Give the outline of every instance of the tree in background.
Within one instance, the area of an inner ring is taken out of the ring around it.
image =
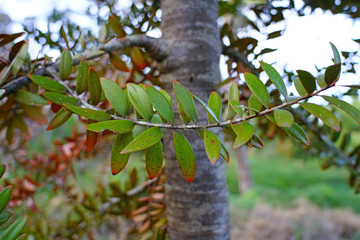
[[[262,61],[260,69],[255,68],[245,57],[251,53],[256,59],[274,49],[263,49],[256,55],[257,40],[253,38],[239,38],[230,21],[222,26],[219,34],[217,21],[218,15],[237,14],[238,1],[231,2],[211,0],[164,0],[156,1],[141,1],[131,6],[131,11],[119,18],[113,10],[113,2],[104,3],[98,2],[99,7],[105,5],[111,10],[108,20],[99,19],[103,24],[96,39],[90,31],[82,31],[70,24],[60,29],[60,39],[54,41],[51,32],[46,33],[27,27],[26,31],[38,41],[62,51],[62,57],[54,62],[45,57],[30,61],[27,51],[28,43],[22,40],[11,46],[9,56],[2,61],[1,95],[3,116],[2,123],[8,142],[14,141],[15,128],[27,134],[29,130],[23,119],[29,118],[44,124],[44,118],[41,107],[51,103],[51,110],[56,113],[48,125],[48,130],[54,129],[68,120],[73,113],[80,115],[79,119],[87,125],[84,136],[74,135],[72,141],[77,143],[69,149],[69,156],[77,155],[85,148],[92,153],[101,131],[105,135],[116,135],[112,150],[111,163],[112,173],[117,175],[125,166],[131,153],[144,149],[147,170],[150,178],[157,179],[164,157],[166,178],[167,233],[170,239],[229,239],[228,193],[225,180],[225,163],[217,159],[221,156],[227,162],[229,158],[225,145],[221,143],[222,129],[233,138],[235,147],[245,146],[263,148],[261,137],[266,138],[288,134],[309,147],[309,137],[297,122],[313,132],[320,140],[318,150],[327,145],[325,167],[332,165],[346,165],[350,171],[350,184],[358,189],[358,174],[359,154],[356,147],[349,152],[336,146],[328,135],[329,129],[340,131],[340,124],[329,110],[306,101],[334,86],[340,75],[341,68],[340,55],[333,44],[334,65],[319,70],[318,80],[307,71],[299,70],[295,79],[293,73],[287,73],[288,80],[294,83],[298,94],[289,93],[282,78],[272,66]],[[260,21],[246,22],[259,32],[258,24],[268,25],[283,20],[282,10],[270,4],[258,6],[253,9]],[[343,110],[355,119],[359,119],[359,111],[347,103],[329,96],[324,96],[326,101]],[[229,79],[220,82],[219,58],[221,54],[228,56]],[[152,38],[143,34],[157,27],[161,28],[162,38]],[[1,46],[12,42],[20,35],[3,35]],[[226,86],[231,86],[222,99],[214,90]],[[269,79],[265,84],[257,77],[264,69]],[[280,32],[269,33],[269,39],[279,36]],[[240,81],[239,73],[252,72],[245,74],[245,81]],[[320,130],[318,118],[325,124],[324,131]],[[226,106],[227,113],[222,114],[222,101]],[[268,14],[272,18],[262,20],[263,13]],[[291,107],[300,102],[303,109]],[[60,162],[56,169],[61,172],[63,167]],[[222,43],[227,38],[229,45]],[[357,86],[345,86],[353,89]],[[129,195],[130,188],[124,195]],[[349,14],[355,15],[352,9]],[[291,0],[289,7],[294,5]],[[159,16],[161,9],[161,24]]]

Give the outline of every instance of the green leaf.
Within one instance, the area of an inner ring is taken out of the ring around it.
[[[246,121],[244,121],[240,124],[242,125],[238,125],[232,124],[231,126],[237,136],[234,142],[233,146],[234,148],[238,148],[246,144],[252,137],[254,133],[255,129],[255,127],[251,124]]]
[[[194,102],[193,98],[190,93],[183,85],[176,81],[173,81],[173,86],[175,93],[176,98],[179,104],[182,108],[185,114],[195,123],[197,123],[198,119],[197,112]]]
[[[312,114],[316,117],[320,119],[324,122],[324,124],[336,131],[340,131],[340,125],[338,121],[331,111],[321,106],[315,104],[309,103],[300,103],[301,107],[302,107],[306,110]]]
[[[250,90],[261,103],[267,108],[269,108],[270,102],[270,97],[268,92],[264,84],[258,77],[253,74],[249,73],[245,73],[245,79],[246,83]]]
[[[259,112],[257,109],[249,107],[242,105],[235,101],[231,101],[231,106],[235,112],[241,114],[239,113],[243,114],[243,109],[246,109],[252,112],[260,113]],[[259,101],[260,105],[261,108],[262,106],[262,105]],[[240,114],[239,116],[241,116]]]
[[[11,197],[12,190],[12,186],[11,185],[6,187],[0,191],[0,212],[2,212],[7,205]]]
[[[120,38],[125,37],[126,35],[125,30],[124,32],[123,26],[116,15],[110,15],[108,21],[109,21],[109,25],[118,36]]]
[[[86,90],[88,86],[89,68],[88,62],[84,59],[82,59],[80,63],[76,81],[76,92],[78,95],[82,93]]]
[[[304,97],[308,95],[307,91],[306,90],[301,82],[301,81],[297,76],[294,80],[295,87],[300,96]]]
[[[230,159],[230,156],[228,151],[225,145],[221,140],[221,139],[218,138],[220,142],[221,146],[220,156],[228,163]],[[200,137],[204,140],[204,131],[203,129],[200,129],[196,130],[196,131]]]
[[[59,75],[61,80],[66,80],[70,75],[72,71],[72,59],[70,51],[66,47],[62,53],[59,66]]]
[[[4,89],[0,89],[0,97],[2,97],[6,92],[6,90]]]
[[[113,145],[111,153],[111,170],[113,175],[117,174],[123,170],[127,163],[131,153],[121,154],[121,152],[124,148],[126,146],[133,140],[133,134],[134,133],[130,132],[122,134],[118,134],[113,144]]]
[[[134,65],[141,69],[144,69],[147,65],[147,64],[144,57],[142,53],[139,49],[135,47],[136,48],[132,48],[130,54],[131,59]]]
[[[63,94],[52,92],[43,92],[42,94],[45,98],[54,103],[59,105],[68,104],[73,105],[80,106],[81,104],[80,100],[77,99],[73,97],[68,96]]]
[[[211,163],[214,165],[218,158],[219,158],[221,150],[221,145],[220,141],[216,135],[212,132],[206,129],[204,131],[204,140],[205,150],[208,157]]]
[[[145,119],[149,121],[151,120],[153,113],[153,109],[151,104],[148,98],[146,93],[143,88],[133,83],[128,83],[127,86],[127,90],[130,101],[134,107],[137,112]]]
[[[297,70],[298,76],[298,77],[300,80],[301,85],[302,85],[308,94],[309,94],[313,93],[316,89],[316,81],[314,76],[310,73],[306,71],[301,70]]]
[[[106,24],[103,24],[100,28],[98,36],[98,41],[101,43],[105,43],[107,34],[107,28]]]
[[[104,77],[101,81],[101,85],[105,95],[107,99],[111,105],[121,116],[125,117],[128,113],[129,108],[127,99],[125,93],[121,87],[118,84],[111,80]]]
[[[179,107],[179,111],[180,117],[183,123],[186,125],[191,122],[191,120],[186,114],[184,110],[180,104],[178,105]]]
[[[258,136],[254,135],[253,136],[248,145],[250,147],[259,148],[257,149],[262,149],[264,145],[262,141]]]
[[[28,53],[28,48],[29,44],[27,40],[26,43],[22,45],[22,46],[17,55],[13,61],[14,61],[12,68],[12,75],[15,76],[19,71],[23,65],[27,57]]]
[[[336,98],[327,96],[322,96],[326,101],[342,110],[346,113],[356,121],[360,124],[360,111],[350,104],[346,102]]]
[[[193,180],[195,175],[196,169],[196,161],[195,156],[190,144],[186,138],[186,137],[176,131],[173,131],[173,140],[175,152],[179,167],[182,173],[182,174],[190,184]]]
[[[90,67],[89,69],[88,84],[90,95],[90,100],[93,105],[97,105],[100,101],[101,97],[101,87],[100,80],[96,72],[93,67]]]
[[[331,47],[333,52],[334,58],[334,63],[337,64],[341,64],[341,58],[338,50],[334,44],[330,42]]]
[[[146,149],[145,150],[145,156],[146,168],[149,178],[152,179],[158,175],[161,169],[163,162],[163,149],[161,141],[158,141],[156,144]]]
[[[0,225],[1,225],[7,221],[12,215],[9,211],[5,210],[1,212],[0,215]]]
[[[0,239],[3,240],[16,240],[22,233],[26,223],[27,219],[27,215],[23,216],[18,219],[11,225],[0,235]]]
[[[340,77],[341,70],[341,66],[340,64],[337,64],[330,66],[326,68],[325,74],[324,78],[327,85],[331,85],[335,83]]]
[[[68,104],[64,104],[69,110],[81,116],[97,121],[103,121],[110,120],[112,116],[104,112],[97,110],[83,108],[75,106]]]
[[[222,104],[221,99],[218,93],[214,91],[213,91],[210,96],[208,100],[208,104],[209,108],[210,108],[217,118],[218,119],[220,119]],[[213,118],[211,114],[208,111],[207,116],[208,122],[211,124],[213,124],[217,122],[215,118]]]
[[[287,98],[287,90],[284,82],[282,78],[275,68],[270,65],[270,64],[260,61],[260,64],[261,66],[269,77],[276,87],[285,98],[286,100]]]
[[[279,127],[287,133],[295,138],[308,147],[310,145],[310,141],[309,138],[304,130],[303,130],[295,121],[291,127]],[[270,115],[266,115],[264,116],[272,122],[272,123],[276,124],[276,122],[274,116]]]
[[[49,104],[49,102],[44,98],[43,97],[25,90],[17,90],[14,95],[14,99],[19,102],[26,105],[35,106],[43,106]]]
[[[218,123],[220,123],[220,122],[215,114],[212,110],[205,102],[195,95],[193,95],[193,96],[203,107],[207,112],[207,113],[211,115],[214,120]]]
[[[152,146],[158,142],[159,141],[160,141],[162,135],[160,129],[157,127],[153,127],[148,129],[144,132],[139,135],[122,150],[121,153],[130,153],[138,151],[143,150]]]
[[[279,127],[291,127],[294,121],[294,117],[293,116],[289,111],[280,109],[276,109],[274,112],[275,121]]]
[[[114,132],[115,133],[120,134],[132,131],[132,130],[134,127],[134,125],[132,121],[126,120],[111,120],[109,121],[104,121],[91,124],[87,125],[86,128],[88,130],[96,132],[100,132],[105,130],[109,130]]]
[[[163,89],[160,89],[160,91],[164,96],[166,98],[170,105],[172,105],[172,98],[169,94],[168,92],[167,94],[167,91]]]
[[[228,101],[228,115],[229,119],[233,119],[236,115],[236,113],[233,109],[230,104],[232,101],[239,102],[239,90],[235,82],[236,81],[232,81],[229,92]],[[238,115],[241,116],[242,116],[242,113]]]
[[[327,88],[327,83],[325,81],[325,76],[326,75],[322,74],[318,76],[317,77],[317,82],[321,89],[325,88],[326,86]]]
[[[29,74],[29,78],[36,84],[43,88],[43,89],[55,92],[64,93],[68,92],[67,91],[67,88],[63,85],[56,81],[43,76]]]
[[[154,107],[159,115],[169,123],[173,123],[174,121],[174,113],[170,104],[164,95],[159,91],[158,90],[151,86],[147,85],[146,88],[146,92],[151,103]]]
[[[262,108],[262,103],[252,94],[251,94],[248,100],[248,107],[251,108],[250,111],[250,114],[255,114],[256,112],[260,112]],[[255,109],[257,111],[251,110],[251,109]]]
[[[72,113],[65,108],[67,107],[62,107],[56,114],[52,119],[49,124],[46,130],[48,131],[56,128],[60,126],[64,123],[71,117]]]
[[[0,167],[0,179],[2,177],[6,170],[6,165],[5,164],[1,164]]]

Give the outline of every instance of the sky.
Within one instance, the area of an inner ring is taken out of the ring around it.
[[[303,69],[311,72],[315,74],[316,70],[315,66],[320,67],[331,65],[332,52],[330,47],[329,42],[333,42],[340,51],[356,51],[360,47],[351,39],[360,39],[360,21],[354,22],[346,16],[341,14],[335,15],[317,9],[314,13],[308,16],[300,17],[288,10],[285,14],[287,21],[272,26],[273,29],[267,29],[268,32],[284,29],[283,36],[272,40],[260,41],[258,47],[265,48],[277,48],[277,51],[264,55],[262,60],[269,63],[275,63],[279,70],[286,65],[287,70]],[[92,29],[94,32],[98,32],[98,27],[95,21],[91,21],[82,15],[89,5],[89,1],[85,0],[63,0],[59,1],[51,0],[0,0],[1,11],[6,13],[16,22],[11,27],[11,31],[15,32],[22,31],[21,23],[25,18],[34,17],[38,28],[46,30],[47,25],[46,20],[47,16],[55,6],[59,10],[69,9],[71,18],[75,22],[83,27]],[[359,83],[359,78],[352,74],[342,78],[341,81],[355,83]],[[36,57],[37,53],[41,50],[41,46],[32,41],[30,45],[33,51],[32,56]],[[119,8],[129,8],[131,0],[122,0],[118,2]],[[56,57],[60,53],[47,49],[42,49],[43,53]],[[222,62],[221,67],[223,78],[227,78],[227,72],[224,64],[225,58],[222,58]],[[108,12],[104,9],[104,11],[100,11],[100,15],[107,16]],[[55,32],[60,28],[60,22],[58,26],[53,26]],[[296,1],[297,4],[301,4],[301,1]],[[153,36],[160,34],[155,32]]]

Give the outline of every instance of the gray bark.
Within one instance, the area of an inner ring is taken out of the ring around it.
[[[195,132],[183,132],[188,139],[192,146],[197,160],[197,167],[194,181],[189,184],[182,175],[178,166],[172,142],[172,130],[166,130],[164,136],[164,151],[166,162],[166,173],[167,177],[166,194],[169,239],[198,239],[215,240],[230,239],[229,230],[228,192],[226,182],[224,162],[220,158],[213,167],[207,158],[202,141]],[[166,42],[168,49],[168,56],[160,65],[161,79],[166,90],[172,94],[172,81],[177,80],[187,87],[193,93],[206,101],[215,85],[220,81],[219,59],[221,52],[221,46],[217,26],[217,0],[161,0],[162,18],[162,39]],[[206,112],[197,105],[200,122],[206,122]],[[177,102],[174,100],[174,109],[177,110]],[[216,132],[222,137],[221,129]]]

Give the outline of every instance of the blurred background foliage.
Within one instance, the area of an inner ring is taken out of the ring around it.
[[[0,158],[9,167],[2,181],[4,186],[13,185],[14,190],[10,207],[14,207],[14,215],[19,216],[26,212],[29,216],[26,229],[27,239],[166,239],[166,222],[164,196],[165,177],[164,173],[149,182],[143,163],[145,157],[140,153],[131,157],[130,163],[120,175],[110,176],[108,159],[112,137],[104,134],[94,150],[85,152],[86,138],[82,123],[74,116],[66,124],[51,132],[46,132],[42,126],[55,109],[24,109],[18,114],[19,107],[5,104],[0,106],[1,134]],[[311,141],[311,148],[306,148],[286,138],[284,133],[267,121],[259,122],[258,136],[265,140],[265,147],[261,149],[251,149],[248,153],[253,184],[252,188],[240,194],[238,184],[236,153],[232,153],[227,173],[232,211],[232,234],[235,239],[264,239],[274,233],[280,239],[359,239],[360,214],[359,197],[353,193],[360,190],[358,178],[354,173],[359,164],[360,126],[342,112],[335,112],[342,123],[342,132],[334,133],[305,111],[295,108],[290,110],[296,114],[296,121],[307,128]],[[226,59],[227,76],[220,87],[226,100],[228,83],[233,80],[237,81],[242,92],[241,101],[246,102],[250,94],[241,78],[241,74],[248,71],[261,75],[258,62],[263,56],[276,50],[259,46],[259,42],[281,37],[283,30],[269,31],[272,25],[286,20],[285,11],[302,16],[319,9],[336,14],[345,14],[357,22],[360,16],[360,4],[357,0],[309,1],[282,0],[246,2],[238,0],[221,0],[219,4],[219,31],[225,47],[235,47],[241,56],[237,61]],[[161,19],[160,0],[134,0],[128,9],[119,8],[121,1],[109,0],[89,0],[89,8],[84,14],[88,19],[95,20],[99,27],[96,32],[92,29],[78,26],[71,18],[69,11],[54,9],[47,17],[47,30],[39,29],[34,18],[22,22],[26,38],[33,39],[45,49],[52,49],[49,55],[40,56],[35,64],[47,64],[55,50],[59,54],[65,48],[69,48],[75,54],[98,47],[119,35],[109,24],[109,16],[119,20],[126,35],[145,33],[160,34],[158,29]],[[157,66],[141,48],[137,59],[131,51],[127,49],[118,55],[131,71],[120,72],[104,59],[100,59],[94,64],[102,75],[115,79],[123,86],[128,82],[160,84]],[[15,44],[2,44],[1,51],[0,71],[5,70],[12,55],[26,42],[21,40]],[[344,72],[357,74],[359,52],[341,52],[345,60],[343,64]],[[358,91],[338,92],[359,109]],[[26,122],[27,128],[9,125],[8,116],[14,113]],[[266,225],[259,215],[269,217],[268,224],[275,217],[285,224],[276,226]],[[291,70],[283,68],[283,76],[291,85],[296,74]],[[271,94],[273,103],[281,101],[278,93],[274,90]],[[10,25],[11,20],[3,13],[0,21]],[[318,221],[318,229],[314,230],[310,224],[304,223]],[[263,235],[255,231],[256,227],[261,227]],[[350,165],[347,158],[356,159]],[[5,83],[14,76],[5,77]],[[271,89],[271,82],[267,80],[267,86]],[[330,144],[323,139],[331,139]]]

